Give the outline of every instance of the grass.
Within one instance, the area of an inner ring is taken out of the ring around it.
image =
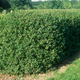
[[[45,80],[80,80],[80,56],[79,54],[79,59],[77,59],[74,61],[72,63],[66,70],[64,73],[58,73],[58,69],[57,72],[54,73],[55,77],[51,77],[51,78]],[[80,52],[79,51],[79,53],[80,53]]]

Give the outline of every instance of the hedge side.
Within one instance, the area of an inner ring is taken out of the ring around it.
[[[58,63],[74,54],[80,47],[80,11],[74,10],[71,11],[67,10],[33,10],[27,11],[19,10],[21,11],[16,11],[0,16],[0,71],[4,72],[5,73],[18,75],[23,74],[29,74],[36,73],[45,72],[53,66],[53,65]]]

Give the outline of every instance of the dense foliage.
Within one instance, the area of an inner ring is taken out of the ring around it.
[[[27,11],[19,10],[21,11],[17,11],[11,12],[7,14],[4,12],[5,15],[2,14],[0,17],[0,70],[6,73],[13,74],[28,74],[41,72],[45,72],[50,68],[59,62],[74,54],[80,47],[80,11],[78,10],[40,10],[33,10]]]

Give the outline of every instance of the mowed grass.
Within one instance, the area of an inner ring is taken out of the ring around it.
[[[58,69],[54,74],[52,74],[56,76],[53,78],[45,79],[48,80],[80,80],[80,56],[79,54],[79,59],[77,59],[74,61],[72,63],[66,70],[64,73],[58,73]],[[79,51],[79,53],[80,53],[80,52]]]

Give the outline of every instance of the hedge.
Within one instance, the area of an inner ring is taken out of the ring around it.
[[[18,11],[11,12],[2,16],[0,16],[0,71],[4,73],[19,75],[22,74],[29,74],[45,72],[51,68],[53,66],[73,55],[74,55],[74,53],[80,49],[80,11],[78,10],[28,10],[30,11],[22,10],[16,10]]]

